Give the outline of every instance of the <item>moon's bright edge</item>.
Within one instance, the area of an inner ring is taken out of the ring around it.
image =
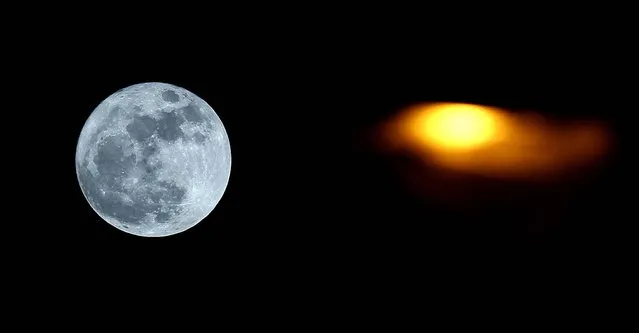
[[[220,200],[226,188],[230,177],[231,155],[229,139],[221,120],[210,106],[198,96],[185,89],[170,84],[153,82],[138,84],[119,90],[100,103],[87,120],[82,130],[77,144],[75,160],[77,177],[83,193],[89,204],[99,216],[114,227],[131,234],[150,237],[169,236],[191,228],[211,213]]]

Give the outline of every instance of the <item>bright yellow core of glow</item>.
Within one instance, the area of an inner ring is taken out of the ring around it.
[[[496,123],[494,115],[481,106],[461,104],[454,104],[436,107],[426,112],[418,130],[422,132],[423,138],[429,142],[442,148],[465,149],[476,148],[488,142],[495,136],[496,128]]]

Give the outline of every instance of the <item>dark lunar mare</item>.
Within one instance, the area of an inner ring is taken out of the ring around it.
[[[162,117],[157,120],[147,115],[134,115],[132,122],[125,127],[127,131],[137,142],[143,142],[151,137],[155,132],[160,139],[170,142],[174,141],[181,137],[185,136],[180,126],[186,121],[198,124],[205,122],[203,116],[199,110],[191,104],[171,112],[163,112]],[[200,133],[196,133],[200,135],[194,135],[194,139],[199,142],[203,142],[204,136]],[[207,127],[211,129],[211,125],[207,123]]]
[[[148,212],[156,213],[156,222],[163,223],[170,221],[176,213],[181,212],[181,207],[172,205],[181,203],[186,195],[186,191],[172,183],[155,181],[157,177],[157,172],[160,166],[153,166],[148,164],[148,157],[156,152],[157,148],[152,146],[144,149],[140,161],[136,161],[135,155],[125,156],[122,147],[127,144],[132,144],[127,137],[121,136],[108,137],[101,143],[93,160],[97,167],[98,173],[95,177],[88,170],[88,161],[84,161],[79,173],[80,182],[90,201],[99,212],[114,218],[126,225],[139,225]],[[123,188],[122,184],[129,171],[136,166],[141,167],[143,171],[141,184],[152,182],[153,186],[146,186],[142,185],[135,187],[135,191],[128,192]],[[121,197],[122,192],[128,194],[133,202],[127,202]],[[167,206],[173,210],[171,213],[161,212],[160,209]],[[104,189],[105,194],[101,194]]]
[[[179,101],[180,99],[179,95],[176,92],[172,90],[166,90],[162,92],[162,99],[167,102],[174,103]]]
[[[148,116],[137,116],[137,115],[133,117],[133,121],[125,127],[127,131],[136,141],[142,142],[151,137],[156,130],[157,126],[156,120]]]
[[[184,107],[177,110],[180,112],[185,119],[185,120],[196,123],[200,123],[204,121],[204,120],[201,113],[198,109],[194,104],[189,104]]]
[[[157,132],[160,139],[171,142],[176,140],[180,137],[185,136],[180,126],[184,123],[184,119],[175,112],[165,112],[157,123]]]

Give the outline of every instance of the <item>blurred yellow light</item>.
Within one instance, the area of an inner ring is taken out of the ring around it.
[[[525,177],[556,174],[569,171],[597,161],[606,151],[610,143],[609,133],[603,123],[574,120],[570,122],[554,122],[533,114],[517,114],[497,108],[478,105],[453,103],[432,103],[413,106],[401,113],[398,118],[390,123],[385,136],[390,147],[405,148],[424,157],[427,162],[444,168],[493,176],[516,177]]]
[[[475,148],[487,143],[494,138],[496,131],[496,121],[493,115],[486,109],[479,106],[464,104],[449,104],[436,107],[424,114],[422,121],[416,123],[420,128],[416,129],[421,132],[423,138],[440,147],[452,149],[466,149]]]

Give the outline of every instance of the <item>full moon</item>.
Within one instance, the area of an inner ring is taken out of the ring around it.
[[[203,99],[183,88],[164,83],[151,82],[133,85],[115,92],[98,105],[84,124],[77,144],[75,159],[77,177],[82,191],[89,204],[98,215],[111,225],[127,233],[147,237],[159,237],[173,235],[184,231],[197,224],[212,212],[225,192],[230,177],[231,159],[230,143],[225,129],[220,119],[214,111]]]

